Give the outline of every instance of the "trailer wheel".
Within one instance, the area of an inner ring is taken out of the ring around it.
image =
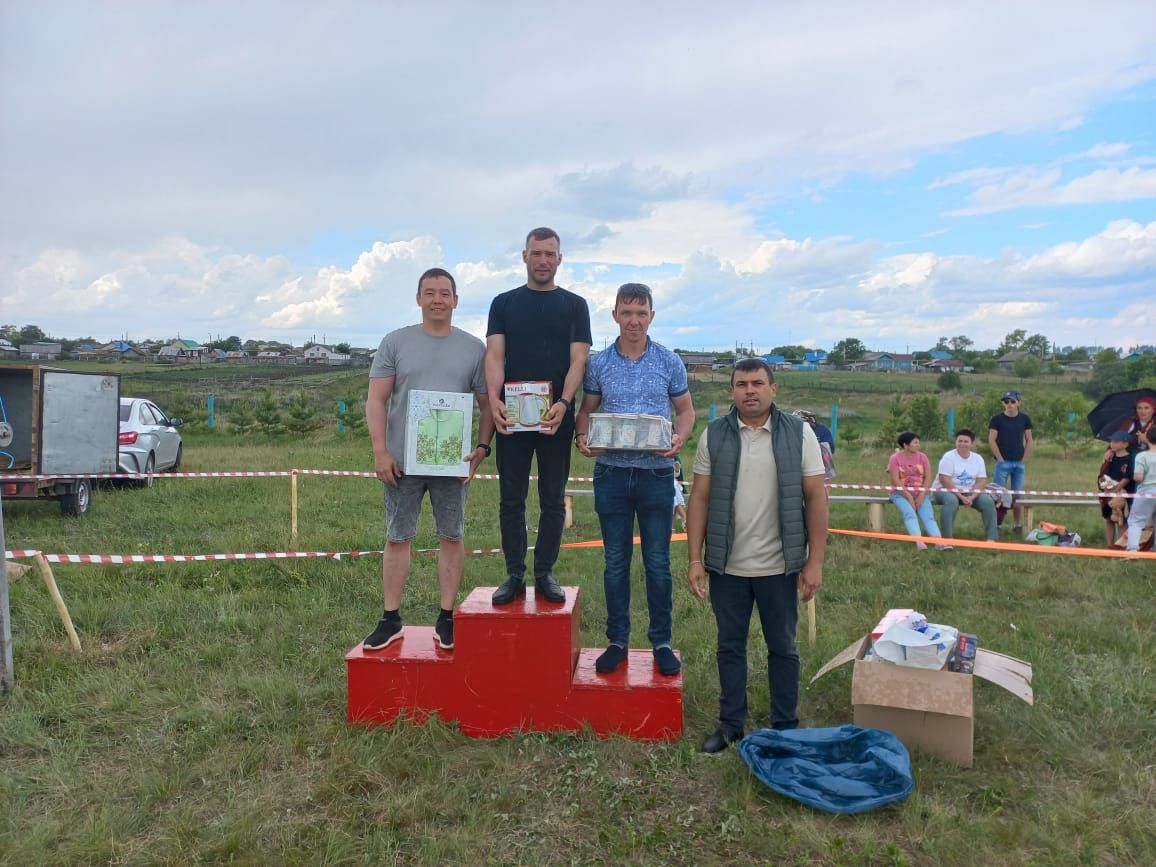
[[[77,481],[73,491],[60,497],[60,506],[62,514],[68,516],[80,516],[85,514],[90,510],[92,493],[90,480],[82,479]]]

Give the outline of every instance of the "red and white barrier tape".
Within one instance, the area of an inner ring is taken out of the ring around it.
[[[1156,497],[1156,493],[1121,493],[1097,491],[1093,492],[1053,490],[1019,490],[990,486],[982,491],[994,496],[1006,494],[1017,496],[1047,496],[1073,498],[1113,498],[1117,497],[1134,498]],[[934,488],[908,488],[892,485],[839,483],[830,482],[826,485],[830,489],[839,489],[893,492],[910,491],[935,492]],[[970,493],[972,489],[958,489],[962,493]]]
[[[142,473],[92,473],[86,474],[76,473],[72,474],[0,474],[0,483],[37,481],[85,479],[99,480],[104,479],[111,480],[115,479],[140,480],[150,478],[150,474]],[[288,471],[239,471],[151,473],[151,479],[176,478],[206,478],[225,477],[229,478],[248,477],[288,477],[304,471],[292,470]],[[356,473],[373,477],[373,473]]]
[[[285,471],[228,471],[206,472],[175,472],[153,473],[151,479],[192,478],[290,477],[296,475],[334,476],[376,478],[376,474],[370,471],[304,469],[294,469]],[[148,473],[69,473],[67,474],[0,474],[0,483],[39,481],[84,479],[101,480],[142,480],[151,477]],[[497,474],[476,474],[474,479],[493,480],[500,479]],[[593,482],[593,477],[570,477],[567,482]],[[531,475],[530,480],[537,480],[539,476]]]
[[[305,469],[294,469],[285,471],[235,471],[163,473],[151,475],[151,479],[184,478],[235,478],[258,477],[286,477],[302,475],[374,478],[376,473],[369,471]],[[1009,494],[1017,496],[1041,496],[1071,498],[1111,499],[1116,497],[1131,498],[1156,498],[1156,493],[1120,493],[1096,491],[1035,490],[1029,489],[1019,490],[989,487],[985,491],[990,494]],[[40,475],[0,474],[0,483],[38,481],[58,479],[107,479],[142,480],[150,478],[146,473],[100,473],[96,474],[56,474]],[[932,491],[932,488],[908,489],[891,485],[828,482],[826,487],[833,489],[891,492],[906,490]],[[499,480],[498,474],[476,474],[474,479]],[[593,477],[568,477],[567,482],[593,482]],[[529,480],[537,480],[539,476],[531,475]]]
[[[171,562],[191,562],[237,560],[318,559],[354,559],[361,556],[383,554],[381,550],[346,552],[315,552],[309,551],[197,554],[190,555],[178,554],[42,554],[49,563],[118,564]],[[5,552],[5,558],[15,559],[32,557],[43,552],[33,550],[14,550]]]
[[[18,549],[3,552],[5,559],[21,559],[41,555],[48,563],[65,564],[123,564],[255,560],[329,559],[337,561],[384,554],[382,550],[335,552],[302,551],[204,554],[185,555],[169,554],[47,554],[35,549]],[[930,537],[913,537],[909,535],[831,528],[832,533],[853,537],[901,542],[907,544],[920,539],[928,544],[946,541],[960,548],[1067,556],[1156,560],[1156,553],[1123,551],[1119,549],[1084,548],[984,541],[953,538],[949,540]],[[598,539],[578,542],[562,543],[561,548],[586,549],[603,547],[603,540]],[[503,553],[501,548],[469,549],[463,553],[471,555],[491,555]],[[430,555],[439,553],[436,549],[416,549],[417,554]],[[686,534],[676,534],[671,541],[684,541]],[[633,543],[639,545],[639,539],[635,536]]]

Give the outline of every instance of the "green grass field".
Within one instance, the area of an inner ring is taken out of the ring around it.
[[[685,588],[686,546],[674,543],[675,641],[685,662],[685,738],[670,746],[534,733],[496,741],[471,740],[440,723],[368,729],[346,727],[343,654],[372,628],[381,610],[380,559],[53,567],[85,648],[72,654],[48,594],[33,573],[10,582],[17,683],[0,704],[0,863],[603,864],[1145,864],[1156,849],[1156,717],[1153,563],[961,550],[918,554],[910,544],[832,537],[818,608],[818,642],[809,647],[801,627],[804,680],[893,606],[910,606],[979,635],[982,645],[1026,659],[1035,667],[1033,708],[986,682],[977,684],[976,766],[965,770],[915,752],[916,792],[902,806],[851,818],[821,814],[771,794],[733,754],[703,758],[695,747],[714,727],[717,710],[713,617]],[[289,545],[289,479],[161,479],[151,489],[101,488],[88,517],[64,521],[53,503],[12,503],[3,508],[8,547],[79,553],[200,553],[286,550]],[[368,440],[324,429],[307,437],[267,441],[192,431],[186,439],[186,470],[370,469]],[[384,533],[380,485],[370,478],[303,477],[300,482],[300,550],[378,549]],[[1029,485],[1088,490],[1098,462],[1098,446],[1043,441],[1029,470]],[[583,589],[582,645],[603,644],[601,554],[563,550],[556,576]],[[856,383],[782,380],[781,403],[817,407],[861,401],[863,417],[878,419],[891,392],[859,393]],[[801,691],[804,725],[836,725],[850,720],[850,671],[842,668]],[[468,547],[497,547],[497,482],[476,482],[466,523]],[[402,610],[409,623],[433,623],[437,602],[434,558],[417,557]],[[839,482],[883,482],[886,448],[839,449]],[[765,647],[751,640],[751,726],[766,725]],[[1099,513],[1081,506],[1040,515],[1078,529],[1088,546],[1103,544]],[[462,592],[502,580],[501,558],[468,558]],[[581,498],[567,542],[598,537],[590,498]],[[645,646],[645,601],[636,557],[633,644]],[[866,528],[863,506],[840,503],[831,512],[834,527]],[[956,526],[961,536],[982,537],[978,515],[968,512]],[[706,381],[694,388],[700,412],[723,387]],[[423,516],[417,547],[436,545],[429,514]],[[576,454],[573,475],[589,475],[589,463]],[[888,508],[888,528],[901,533],[897,512]],[[946,445],[926,448],[934,461]]]

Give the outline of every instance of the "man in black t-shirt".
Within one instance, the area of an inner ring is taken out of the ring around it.
[[[500,477],[500,529],[508,577],[493,595],[493,604],[507,604],[525,594],[527,536],[525,508],[532,459],[537,456],[540,515],[534,554],[534,577],[537,596],[552,602],[563,602],[566,596],[551,574],[560,548],[565,515],[565,486],[569,475],[575,398],[582,381],[592,341],[588,307],[583,297],[556,286],[553,279],[562,260],[559,235],[548,227],[530,231],[522,257],[527,269],[527,284],[497,296],[490,306],[485,367],[492,415],[497,431],[497,465]],[[544,381],[550,382],[552,402],[539,431],[509,432],[509,415],[505,400],[505,382]]]
[[[1021,411],[1021,397],[1019,391],[1009,390],[1002,396],[1004,411],[994,416],[989,423],[988,441],[995,460],[993,484],[1016,491],[1022,491],[1026,482],[1026,463],[1033,447],[1032,424],[1030,417]],[[1014,499],[1014,531],[1022,534],[1022,508],[1018,503],[1018,495]]]

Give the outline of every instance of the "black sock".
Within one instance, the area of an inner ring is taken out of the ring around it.
[[[390,621],[392,622],[401,620],[399,609],[395,609],[393,610],[383,610],[383,620]]]
[[[453,613],[452,609],[439,609],[438,621],[453,620]]]

